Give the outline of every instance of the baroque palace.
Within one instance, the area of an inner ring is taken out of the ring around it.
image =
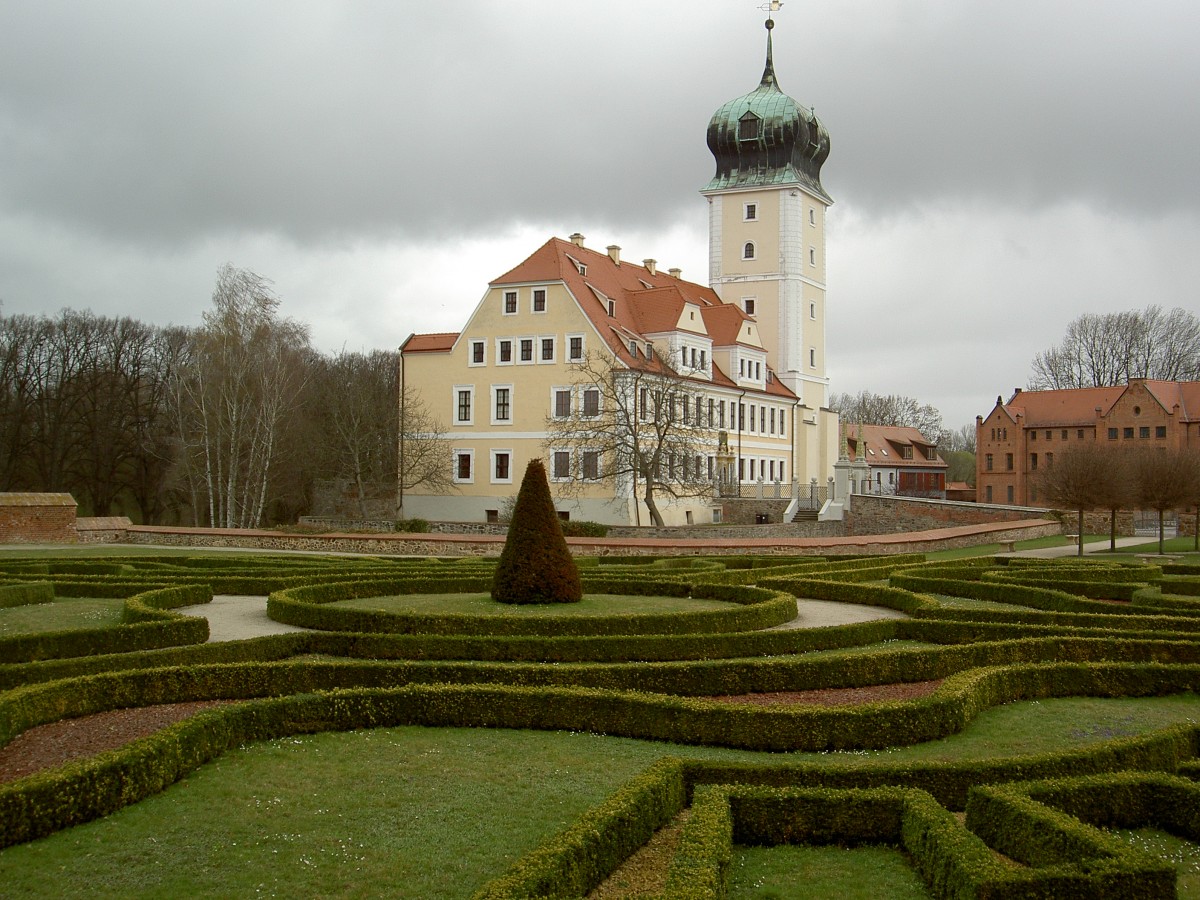
[[[828,482],[838,450],[838,416],[827,408],[825,221],[831,200],[820,183],[820,170],[829,153],[829,135],[813,112],[782,92],[775,76],[769,19],[766,66],[756,89],[721,106],[709,121],[707,139],[717,171],[702,191],[709,204],[709,286],[686,282],[677,268],[662,272],[652,258],[637,264],[621,258],[620,248],[588,249],[581,234],[551,239],[492,283],[460,333],[414,334],[401,346],[402,396],[417,397],[444,425],[455,492],[406,489],[402,502],[404,516],[479,522],[497,519],[516,490],[529,459],[545,459],[560,516],[614,524],[646,523],[649,511],[633,478],[620,474],[611,446],[556,446],[555,419],[615,416],[612,387],[596,383],[598,370],[610,378],[664,372],[687,383],[688,402],[679,409],[636,407],[632,419],[680,416],[681,425],[704,427],[695,453],[668,457],[656,471],[658,479],[686,481],[691,489],[659,498],[657,507],[667,525],[720,521],[720,494],[814,497]]]

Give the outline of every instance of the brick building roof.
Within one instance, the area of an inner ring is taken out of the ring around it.
[[[935,459],[928,459],[927,450],[936,450],[936,444],[929,440],[916,428],[895,426],[861,425],[862,439],[867,449],[866,461],[871,465],[902,468],[945,469],[949,466],[935,451]],[[857,460],[859,425],[846,423],[846,430],[849,459]],[[904,447],[912,448],[912,458],[904,458]]]
[[[1011,417],[1022,416],[1023,427],[1091,425],[1096,421],[1098,408],[1101,416],[1107,416],[1114,405],[1128,389],[1128,385],[1117,386],[1037,391],[1017,390],[1004,407]],[[1170,413],[1178,404],[1180,421],[1189,422],[1200,420],[1200,382],[1176,382],[1145,380],[1145,388]]]

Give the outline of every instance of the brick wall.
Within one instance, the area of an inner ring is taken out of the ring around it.
[[[985,524],[1045,518],[1049,517],[1048,510],[1041,509],[900,497],[893,495],[858,495],[853,496],[850,508],[844,517],[845,535],[850,536],[911,532],[965,525]]]
[[[18,493],[0,492],[0,543],[73,543],[77,542],[76,519],[77,504],[69,493]]]

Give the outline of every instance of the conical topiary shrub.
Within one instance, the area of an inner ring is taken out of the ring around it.
[[[582,587],[578,569],[567,547],[551,497],[545,468],[541,460],[535,459],[528,464],[512,514],[505,544],[494,577],[491,597],[498,602],[519,604],[579,602],[582,598]]]

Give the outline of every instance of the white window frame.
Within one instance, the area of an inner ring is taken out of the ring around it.
[[[535,359],[538,365],[552,365],[558,362],[557,343],[557,335],[539,335],[535,340]],[[547,359],[543,358],[544,347],[543,342],[549,340],[551,343],[551,358]]]
[[[810,368],[817,368],[816,357],[816,347],[810,347],[810,355],[809,364]]]
[[[468,367],[476,367],[487,366],[486,346],[487,343],[485,339],[470,339],[468,349]],[[481,348],[481,361],[475,361],[475,354],[476,348]]]
[[[560,483],[571,481],[571,474],[573,470],[573,455],[571,450],[552,449],[550,452],[550,468],[549,475],[550,481]],[[555,465],[556,458],[559,453],[567,454],[566,475],[562,476],[556,474]]]
[[[565,344],[568,362],[576,362],[581,361],[586,358],[587,351],[586,342],[586,336],[582,333],[570,333],[565,336]],[[572,340],[579,339],[580,349],[580,353],[577,357],[571,355]]]
[[[573,389],[571,386],[558,385],[551,387],[550,396],[550,404],[551,418],[559,420],[569,418],[575,408],[574,404]],[[557,403],[559,393],[566,393],[568,400],[568,410],[566,415],[559,415]]]
[[[515,419],[515,391],[512,383],[506,384],[492,384],[490,390],[490,412],[491,424],[495,426],[507,427],[512,426]],[[497,419],[497,395],[500,390],[508,390],[508,405],[509,419]]]
[[[544,288],[530,288],[530,313],[538,315],[545,315],[548,308],[548,289]],[[544,307],[541,311],[536,309],[536,294],[540,291],[543,295],[543,303]]]
[[[452,421],[454,425],[458,425],[469,426],[474,424],[475,413],[476,409],[475,385],[454,385],[452,388]],[[459,394],[464,391],[469,392],[470,396],[470,418],[466,420],[459,419]]]
[[[810,301],[810,320],[816,320],[817,316],[816,307],[816,303]]]
[[[490,464],[489,471],[490,483],[497,484],[513,484],[514,461],[512,448],[494,448],[489,451]],[[497,457],[502,454],[508,455],[508,474],[507,478],[498,478],[496,475],[496,465]]]
[[[459,484],[474,484],[476,470],[475,465],[475,450],[472,448],[454,448],[452,451],[452,482]],[[466,455],[470,460],[470,466],[471,476],[465,479],[459,477],[459,458]]]
[[[815,207],[809,206],[809,224],[812,226],[816,226]]]
[[[515,290],[509,291],[502,291],[502,315],[509,316],[514,316],[519,314],[519,291]],[[514,303],[512,311],[508,311],[508,295],[512,295],[514,299]]]
[[[532,335],[524,335],[514,339],[515,356],[514,360],[517,365],[535,365],[537,361],[537,357],[539,348],[537,341],[537,337]],[[523,360],[521,357],[521,342],[526,340],[530,341],[531,347],[531,355],[529,360]]]
[[[817,264],[815,247],[809,247],[809,262],[810,266],[815,267]]]
[[[759,204],[757,201],[747,201],[743,203],[743,222],[759,221],[757,215]]]
[[[509,337],[495,338],[494,358],[496,366],[510,366],[515,363],[516,355],[516,345],[514,339]],[[509,344],[509,359],[506,361],[502,359],[501,345],[506,342]]]
[[[742,261],[749,261],[757,259],[757,255],[755,242],[751,241],[743,242],[741,257]]]

